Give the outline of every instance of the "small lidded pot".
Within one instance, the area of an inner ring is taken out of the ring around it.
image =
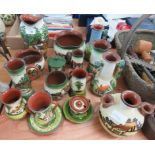
[[[1,96],[1,101],[5,106],[5,110],[6,114],[10,119],[17,120],[21,119],[25,117],[27,113],[25,109],[26,102],[22,97],[20,90],[19,90],[15,88],[10,88],[4,92]]]
[[[67,76],[61,71],[54,71],[50,73],[49,73],[47,77],[46,78],[44,85],[45,92],[46,90],[50,95],[51,93],[52,98],[56,100],[59,99],[61,99],[64,94],[66,94],[66,93],[69,89],[69,84]]]
[[[47,61],[48,61],[48,66],[49,72],[56,71],[63,71],[65,66],[66,62],[65,58],[60,56],[56,56],[52,57],[49,57]]]

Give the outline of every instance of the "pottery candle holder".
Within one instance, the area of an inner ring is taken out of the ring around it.
[[[21,90],[22,94],[23,97],[27,99],[32,95],[34,91],[33,90],[31,86],[31,83],[28,76],[26,72],[26,68],[24,60],[23,60],[20,58],[15,58],[8,61],[8,62],[4,64],[4,66],[8,72],[10,77],[11,77],[12,80],[15,87]]]
[[[50,73],[49,73],[45,80],[44,87],[45,91],[47,91],[50,95],[51,93],[51,95],[54,100],[58,100],[62,98],[64,94],[66,94],[69,89],[69,84],[67,76],[61,71],[54,71]]]
[[[6,114],[10,119],[17,120],[21,119],[25,117],[27,113],[25,108],[26,104],[26,100],[22,98],[21,92],[17,89],[15,88],[10,88],[4,92],[1,96],[1,101],[5,106],[5,112]]]
[[[17,58],[22,58],[25,62],[26,66],[26,70],[28,75],[31,80],[35,80],[36,79],[40,76],[42,71],[43,71],[45,64],[45,60],[41,53],[37,50],[32,48],[27,49],[22,51],[17,52],[16,55]]]
[[[62,116],[61,111],[57,104],[53,102],[51,97],[50,94],[49,94],[45,92],[37,92],[31,96],[28,101],[28,106],[29,110],[33,113],[30,116],[28,120],[29,126],[34,132],[41,134],[49,134],[51,133],[58,127],[62,120]]]

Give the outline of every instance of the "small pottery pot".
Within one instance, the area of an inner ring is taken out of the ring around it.
[[[26,68],[24,60],[23,60],[20,58],[16,58],[9,60],[4,66],[8,72],[13,82],[13,83],[17,89],[18,88],[22,92],[22,96],[26,98],[26,99],[33,94],[33,90],[31,86],[31,83],[28,76],[26,72]]]
[[[127,90],[127,91],[122,92],[122,94],[119,93],[111,95],[110,94],[106,94],[101,97],[101,103],[99,109],[99,116],[100,122],[104,129],[113,136],[118,137],[130,136],[136,134],[142,127],[144,122],[145,116],[152,113],[153,111],[153,109],[151,105],[142,103],[141,100],[140,96],[136,93],[132,91]]]
[[[85,95],[86,91],[86,85],[89,80],[91,80],[92,76],[91,74],[87,73],[84,69],[80,68],[77,68],[72,71],[71,72],[71,81],[70,79],[71,83],[71,96],[76,95]]]
[[[102,56],[103,63],[103,67],[97,72],[94,79],[92,80],[91,85],[91,89],[93,93],[99,96],[100,96],[106,93],[111,93],[109,92],[113,91],[117,84],[117,81],[116,81],[120,76],[122,72],[123,68],[125,64],[124,60],[121,60],[120,56],[117,53],[113,52],[105,52]]]
[[[102,38],[102,35],[104,31],[104,26],[99,24],[95,24],[91,26],[91,29],[90,40],[88,41],[92,42],[96,40],[98,40]]]
[[[12,26],[16,18],[16,15],[14,14],[1,14],[0,17],[3,21],[6,26]]]
[[[10,88],[4,92],[1,96],[1,101],[5,106],[5,110],[6,114],[10,119],[17,120],[21,119],[25,117],[27,113],[25,109],[26,103],[25,99],[23,99],[21,93],[18,89],[14,88]]]
[[[75,30],[71,31],[62,31],[56,35],[54,45],[54,49],[56,53],[57,54],[62,56],[66,56],[70,54],[71,52],[72,54],[72,51],[76,49],[81,49],[79,50],[85,51],[85,43],[81,33],[77,31],[73,31]]]
[[[5,35],[5,26],[2,20],[0,18],[0,38],[4,39]]]
[[[41,53],[38,50],[34,49],[27,49],[16,53],[16,57],[18,58],[22,58],[25,62],[26,66],[26,70],[28,75],[31,80],[37,79],[41,74],[42,70],[43,71],[45,64],[45,60]]]
[[[72,54],[71,61],[73,69],[74,68],[79,67],[83,67],[84,55],[83,51],[82,51],[78,49],[72,52]]]
[[[102,65],[103,67],[103,62],[102,64],[103,60],[102,55],[111,48],[111,44],[106,40],[103,39],[95,41],[94,42],[86,46],[90,46],[89,49],[90,54],[88,55],[90,55],[89,60],[90,63],[87,70],[95,75],[98,70],[101,69]]]
[[[52,98],[55,100],[61,99],[62,98],[64,94],[66,94],[69,89],[69,84],[67,76],[61,71],[54,71],[50,73],[49,73],[47,77],[46,78],[44,85],[44,89],[50,94],[51,94]]]
[[[93,114],[93,110],[89,99],[88,99],[83,96],[75,96],[71,98],[66,102],[64,103],[63,110],[64,114],[66,118],[67,119],[72,122],[75,123],[83,123],[88,121],[92,118]]]
[[[47,61],[48,61],[48,66],[49,72],[58,71],[63,71],[65,66],[66,62],[65,58],[60,56],[56,56],[52,57],[49,57]]]
[[[20,26],[20,31],[21,35],[24,40],[24,42],[30,46],[33,45],[41,44],[42,43],[47,42],[48,38],[48,28],[44,21],[43,22],[43,17],[40,15],[32,15],[24,14],[26,15],[21,15],[20,17],[21,21]]]
[[[50,94],[49,94],[45,92],[37,92],[30,97],[28,101],[28,107],[29,109],[32,113],[29,118],[28,121],[30,128],[35,132],[42,134],[48,134],[50,133],[57,128],[60,123],[62,119],[62,117],[60,109],[57,104],[54,104],[51,98]],[[59,115],[56,114],[56,110],[59,111]],[[55,117],[59,116],[58,117],[58,118]]]

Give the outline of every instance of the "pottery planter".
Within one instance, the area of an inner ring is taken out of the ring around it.
[[[1,14],[0,17],[3,21],[6,26],[10,26],[13,25],[14,22],[16,18],[16,15],[14,14]]]
[[[0,18],[0,38],[4,39],[5,35],[5,26],[2,20]]]
[[[95,75],[98,70],[101,69],[102,65],[103,67],[103,62],[102,64],[103,60],[102,55],[111,48],[111,46],[109,42],[103,39],[95,41],[94,42],[86,46],[89,46],[89,51],[87,52],[90,52],[89,56],[90,54],[89,61],[90,63],[87,70]]]
[[[50,94],[49,94],[45,92],[37,92],[30,97],[28,101],[28,107],[29,109],[32,113],[29,118],[28,120],[29,126],[33,131],[39,134],[49,134],[51,133],[58,127],[62,120],[62,116],[61,111],[58,105],[53,102],[51,98]]]
[[[20,26],[20,31],[21,35],[24,40],[24,42],[28,44],[30,46],[40,44],[46,42],[47,42],[48,38],[48,28],[44,21],[43,22],[43,17],[38,15],[39,16],[29,15],[21,15],[20,17],[21,21]]]
[[[56,37],[54,43],[54,49],[56,53],[57,54],[62,56],[66,56],[70,54],[74,50],[79,49],[83,51],[85,51],[85,43],[81,33],[80,33],[77,31],[63,31],[56,35]],[[70,57],[69,58],[70,60]]]
[[[42,70],[43,71],[45,64],[45,60],[41,53],[37,50],[33,49],[27,49],[16,53],[16,57],[18,58],[22,58],[25,62],[26,66],[26,70],[28,75],[31,80],[37,79],[41,74]]]
[[[10,60],[4,65],[4,66],[8,72],[11,79],[12,79],[13,83],[17,89],[18,88],[22,92],[22,96],[26,98],[26,99],[33,94],[33,90],[31,86],[31,83],[28,76],[26,72],[26,68],[24,60],[23,60],[19,58],[15,58]]]
[[[44,85],[45,92],[46,90],[50,95],[51,93],[52,98],[55,100],[61,99],[62,98],[64,94],[66,94],[69,89],[69,83],[67,77],[63,72],[59,71],[55,71],[50,73],[49,73],[47,77],[46,78]]]
[[[139,95],[132,91],[127,91],[129,90],[125,91],[121,94],[119,93],[111,95],[107,94],[106,94],[101,97],[101,102],[99,110],[99,116],[100,122],[104,129],[113,136],[118,137],[130,136],[136,134],[142,127],[144,122],[145,116],[146,115],[150,114],[154,111],[151,105],[149,104],[142,104],[141,99]]]
[[[120,59],[120,57],[117,53],[111,52],[105,52],[102,56],[103,63],[103,67],[97,72],[94,79],[92,80],[91,85],[91,89],[93,93],[99,96],[103,95],[103,94],[112,92],[116,86],[117,84],[117,80],[120,76],[122,72],[124,65],[124,61]]]
[[[72,122],[75,123],[83,123],[88,121],[92,118],[93,114],[93,109],[89,99],[88,99],[83,96],[76,96],[71,98],[66,102],[64,103],[63,107],[63,111],[66,118],[67,119]]]
[[[55,56],[53,57],[49,57],[47,61],[48,61],[48,66],[49,72],[58,71],[63,71],[65,66],[66,62],[65,58],[64,58],[60,56]]]
[[[21,93],[18,89],[14,88],[10,88],[4,92],[1,96],[1,101],[5,106],[5,112],[6,114],[10,119],[17,120],[21,119],[25,117],[27,113],[25,108],[26,104],[26,102],[24,98],[23,100]]]

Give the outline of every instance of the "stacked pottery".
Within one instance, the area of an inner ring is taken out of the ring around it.
[[[18,89],[14,88],[11,88],[7,90],[1,95],[1,101],[5,106],[5,113],[10,119],[17,120],[21,119],[25,117],[27,113],[26,110],[26,100],[23,98],[22,97],[21,93]]]
[[[25,49],[27,50],[20,51],[16,53],[16,57],[18,58],[22,58],[25,62],[26,66],[26,70],[28,75],[31,80],[37,79],[41,74],[42,70],[43,71],[45,64],[45,60],[41,53],[37,50],[33,49]]]
[[[32,131],[38,134],[50,134],[57,129],[60,124],[62,121],[62,115],[60,107],[52,101],[50,94],[49,94],[45,92],[37,92],[29,98],[28,103],[28,107],[31,112],[32,112],[29,118],[28,119],[28,123],[31,130],[32,128]]]
[[[33,90],[31,86],[31,83],[28,76],[26,72],[26,66],[24,60],[23,60],[20,58],[15,58],[10,60],[4,65],[4,66],[8,72],[13,82],[14,86],[20,90],[21,90],[22,94],[23,97],[27,99],[33,94]]]
[[[93,93],[99,96],[103,95],[103,94],[112,92],[116,86],[117,84],[117,80],[120,76],[122,72],[124,66],[125,64],[123,59],[122,61],[120,57],[117,53],[113,52],[105,52],[102,56],[103,66],[96,74],[94,79],[92,80],[91,85],[91,89]]]
[[[151,104],[142,103],[139,95],[132,91],[131,91],[128,90],[121,93],[113,94],[112,95],[106,94],[101,97],[101,103],[99,109],[99,119],[101,124],[105,130],[113,136],[117,137],[121,137],[130,136],[135,134],[142,128],[144,121],[146,115],[151,114],[154,110]]]
[[[76,96],[74,97],[73,97],[64,103],[63,110],[64,114],[66,118],[67,119],[72,122],[75,123],[83,123],[88,121],[92,118],[93,114],[93,110],[89,99],[88,99],[83,96]]]

